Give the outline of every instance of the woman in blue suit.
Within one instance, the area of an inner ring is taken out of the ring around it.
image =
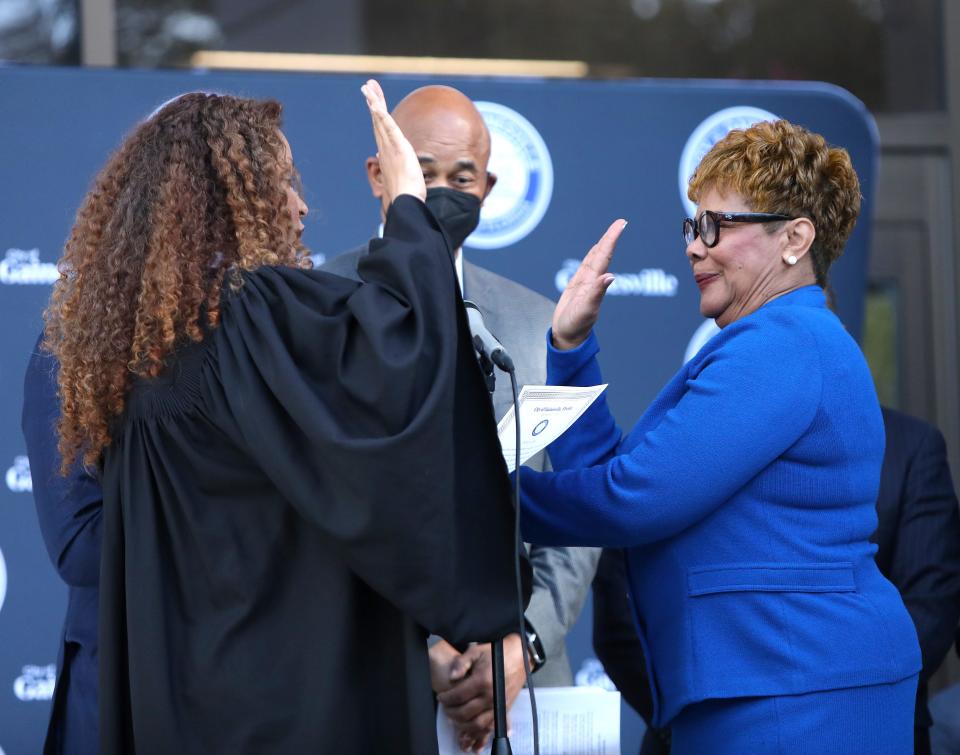
[[[884,428],[871,377],[859,348],[826,304],[824,289],[830,264],[839,256],[859,213],[860,185],[845,150],[827,147],[822,137],[782,120],[731,132],[706,155],[689,183],[689,197],[698,204],[697,218],[684,221],[686,253],[701,294],[700,312],[723,330],[675,375],[628,434],[620,434],[604,401],[598,401],[550,451],[555,473],[523,472],[522,526],[525,540],[546,545],[588,545],[626,548],[631,593],[654,696],[654,725],[672,727],[674,753],[911,753],[914,701],[920,657],[916,633],[896,589],[877,570],[868,538],[877,525],[875,505],[884,446]],[[603,382],[596,358],[599,348],[592,330],[603,294],[613,279],[606,269],[624,222],[616,221],[585,259],[557,306],[549,341],[548,378],[552,384],[593,385]]]

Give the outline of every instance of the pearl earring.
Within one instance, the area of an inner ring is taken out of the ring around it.
[[[792,266],[796,264],[798,260],[798,258],[794,255],[789,255],[785,260],[788,265]]]

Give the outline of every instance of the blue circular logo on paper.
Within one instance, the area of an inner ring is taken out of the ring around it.
[[[497,175],[497,183],[484,203],[478,228],[466,240],[463,245],[476,249],[497,249],[511,245],[525,238],[541,221],[550,204],[553,187],[553,170],[552,161],[546,145],[536,128],[524,117],[512,109],[497,103],[480,101],[475,103],[489,130],[491,139],[490,171]]]
[[[735,106],[718,111],[699,124],[688,139],[681,155],[678,174],[681,201],[689,217],[694,217],[697,206],[687,198],[688,182],[706,153],[733,129],[744,129],[762,121],[774,121],[780,119],[777,115],[756,107],[748,106]]]
[[[532,432],[532,436],[537,436],[543,432],[547,428],[549,424],[549,420],[545,419],[536,425]]]

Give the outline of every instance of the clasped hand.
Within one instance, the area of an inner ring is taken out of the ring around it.
[[[444,714],[450,719],[458,736],[460,750],[478,752],[485,747],[494,729],[492,661],[490,644],[475,644],[462,653],[441,639],[430,650],[431,681]],[[508,712],[524,684],[523,645],[519,634],[511,634],[503,639],[506,701]]]

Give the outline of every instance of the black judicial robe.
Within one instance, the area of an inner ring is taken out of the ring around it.
[[[224,299],[221,324],[202,341],[177,351],[163,377],[135,384],[104,460],[104,538],[101,583],[101,738],[106,753],[432,753],[437,749],[425,639],[429,630],[456,642],[496,638],[516,629],[511,493],[484,384],[473,353],[448,248],[430,212],[416,198],[401,196],[390,210],[383,238],[361,264],[363,285],[320,271],[266,268],[245,275],[243,288]]]

